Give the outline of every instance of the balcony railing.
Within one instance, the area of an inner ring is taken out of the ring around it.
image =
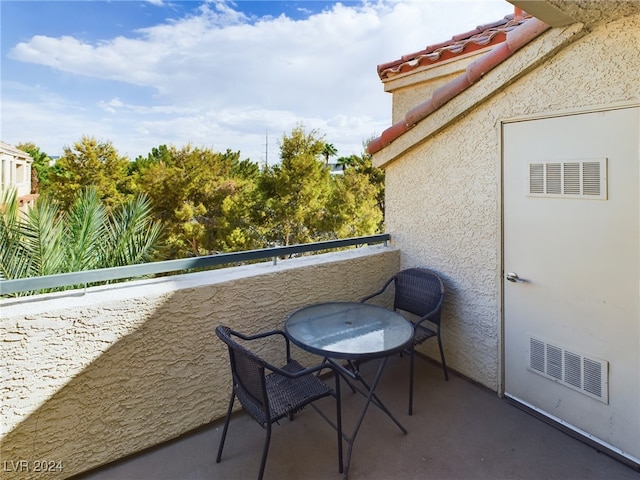
[[[104,282],[196,269],[203,269],[221,265],[232,264],[264,259],[272,259],[275,263],[278,257],[289,257],[293,255],[323,251],[353,246],[383,243],[386,245],[390,237],[389,233],[374,235],[287,246],[213,255],[135,265],[67,273],[54,275],[8,280],[0,280],[0,297],[17,293],[80,285],[87,285]]]

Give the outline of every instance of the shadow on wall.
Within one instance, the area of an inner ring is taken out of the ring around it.
[[[38,475],[34,462],[43,460],[52,462],[56,474],[53,478],[63,478],[164,441],[210,421],[222,412],[215,411],[215,392],[227,389],[228,377],[225,372],[216,373],[225,362],[227,353],[217,344],[213,330],[215,321],[205,316],[184,315],[181,306],[190,303],[201,305],[202,298],[196,298],[192,291],[176,303],[173,296],[148,317],[139,328],[120,339],[59,390],[3,439],[2,452],[4,478],[24,478],[27,471],[32,478],[52,478],[51,473]],[[103,348],[99,339],[92,339],[91,329],[80,327],[76,332],[75,348]],[[66,353],[74,355],[70,347]]]

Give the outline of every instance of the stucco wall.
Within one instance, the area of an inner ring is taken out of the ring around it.
[[[390,78],[384,81],[384,90],[392,93],[392,123],[396,123],[402,119],[408,110],[414,107],[416,98],[429,98],[435,90],[464,72],[466,67],[484,53],[488,52],[492,48],[487,48],[456,57],[450,60],[425,68],[420,68],[409,74],[401,74]]]
[[[1,303],[0,338],[2,342],[2,401],[0,408],[2,439],[0,458],[10,466],[2,479],[64,478],[117,459],[175,437],[225,415],[230,393],[230,376],[227,350],[214,334],[215,325],[226,324],[248,334],[282,327],[286,315],[298,307],[319,301],[356,300],[380,287],[400,266],[400,253],[392,247],[375,246],[335,253],[262,264],[94,288],[70,293],[48,295]],[[63,470],[38,474],[34,470],[34,461],[62,462]],[[294,348],[294,357],[309,365],[319,360]],[[272,352],[263,352],[273,360]]]
[[[640,97],[640,16],[636,15],[597,27],[524,76],[438,133],[431,134],[415,148],[406,152],[386,165],[386,215],[387,229],[402,252],[402,268],[421,265],[442,272],[448,290],[443,313],[443,338],[448,365],[494,390],[500,389],[501,273],[501,121],[521,117],[583,111],[592,108],[638,104]],[[557,34],[551,30],[509,60],[509,69],[522,58],[544,51],[543,43]],[[499,78],[502,65],[459,97],[484,98],[481,90]],[[415,138],[422,127],[418,125],[404,136]],[[435,358],[439,358],[433,346],[427,346],[427,351]],[[416,95],[413,106],[425,99]]]
[[[392,123],[395,123],[403,119],[407,111],[416,105],[414,102],[416,97],[421,98],[428,98],[432,95],[433,91],[460,75],[464,70],[464,65],[462,68],[458,69],[447,75],[438,76],[434,78],[430,78],[426,81],[418,84],[400,88],[393,92],[392,111]]]

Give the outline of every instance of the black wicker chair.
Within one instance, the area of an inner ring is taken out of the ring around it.
[[[413,411],[414,353],[414,347],[432,337],[437,337],[445,379],[448,381],[448,375],[441,337],[441,308],[444,297],[444,285],[439,276],[430,270],[422,268],[410,268],[399,272],[390,278],[380,290],[362,299],[361,302],[365,302],[383,293],[393,283],[395,287],[394,298],[394,310],[401,310],[410,313],[420,318],[411,319],[414,326],[414,340],[409,350],[410,362],[409,416]]]
[[[285,417],[292,420],[295,413],[310,405],[330,424],[337,430],[339,473],[343,471],[341,408],[339,375],[330,364],[324,363],[307,369],[291,358],[289,341],[283,331],[277,330],[250,336],[243,335],[224,326],[218,326],[215,333],[228,346],[232,373],[233,387],[219,447],[216,462],[220,462],[235,398],[239,399],[246,412],[266,429],[266,440],[263,450],[258,480],[263,478],[270,441],[272,424]],[[286,364],[281,367],[274,366],[259,357],[232,337],[247,341],[278,335],[284,338],[286,349]],[[336,400],[336,424],[311,402],[327,396],[333,396]],[[334,370],[335,391],[316,376],[322,369],[330,369]]]

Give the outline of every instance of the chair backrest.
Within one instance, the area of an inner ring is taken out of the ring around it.
[[[444,296],[444,286],[440,277],[430,270],[422,268],[410,268],[399,272],[394,277],[395,290],[394,305],[394,309],[400,309],[422,317],[432,312],[432,318],[429,320],[439,325],[440,321],[440,309]]]
[[[218,326],[215,333],[228,347],[235,392],[242,405],[249,414],[260,423],[264,425],[270,422],[270,410],[268,397],[266,389],[265,370],[265,361],[233,339],[233,330],[225,326]]]

